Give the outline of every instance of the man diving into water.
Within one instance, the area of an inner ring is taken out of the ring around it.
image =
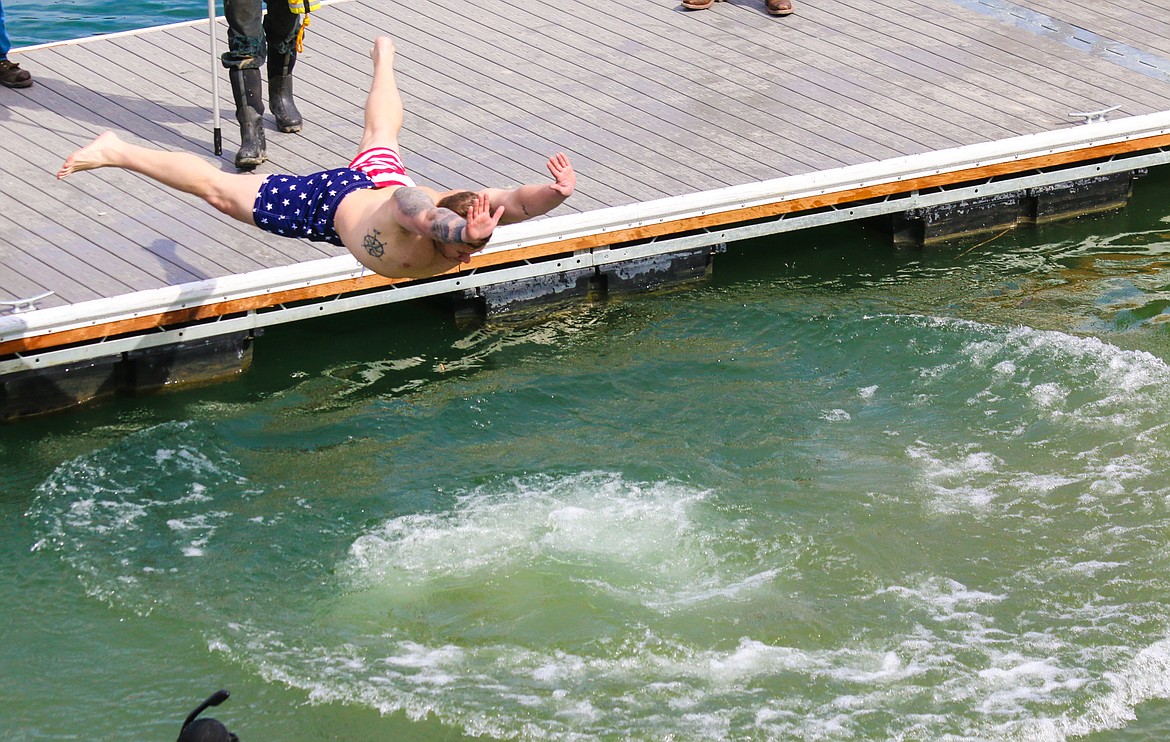
[[[305,176],[224,172],[200,157],[190,153],[162,151],[130,144],[108,131],[68,157],[57,174],[58,180],[77,172],[112,166],[134,171],[180,191],[200,197],[216,209],[240,221],[283,236],[299,237],[345,246],[357,260],[372,271],[390,277],[424,277],[442,273],[470,260],[470,255],[485,246],[497,225],[513,223],[544,214],[564,202],[574,191],[577,177],[566,155],[558,153],[546,162],[554,183],[520,185],[516,188],[442,192],[417,184],[406,174],[398,154],[398,137],[403,121],[403,108],[393,72],[395,48],[390,37],[379,37],[372,48],[373,77],[365,108],[364,129],[357,156],[349,166]]]

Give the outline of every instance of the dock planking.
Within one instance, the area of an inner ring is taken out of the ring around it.
[[[1069,127],[1069,113],[1120,106],[1112,118],[1165,111],[1170,78],[1139,72],[1076,40],[1076,28],[1158,58],[1170,50],[1170,0],[1145,1],[1089,9],[1048,0],[1030,0],[1013,5],[1062,22],[1045,32],[997,19],[958,1],[799,0],[796,14],[779,20],[764,13],[762,0],[729,0],[703,12],[686,12],[671,0],[511,1],[471,4],[450,0],[418,0],[409,4],[340,0],[315,12],[296,74],[296,96],[307,125],[299,136],[279,134],[267,123],[269,161],[258,172],[308,172],[345,164],[355,151],[370,72],[369,49],[375,35],[391,34],[398,46],[397,76],[407,112],[401,143],[407,167],[418,181],[444,188],[508,185],[547,178],[543,162],[556,150],[570,153],[579,174],[578,193],[553,214],[584,212]],[[0,90],[0,300],[54,291],[37,305],[46,308],[341,255],[336,246],[279,238],[229,220],[203,204],[129,173],[102,170],[57,182],[52,175],[67,154],[108,128],[132,141],[212,157],[209,57],[206,21],[17,51],[17,59],[34,74],[36,85],[24,91]],[[224,145],[221,166],[228,170],[239,138],[225,72],[217,66]],[[221,19],[216,26],[222,52],[226,30]]]

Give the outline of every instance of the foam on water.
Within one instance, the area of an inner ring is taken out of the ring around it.
[[[152,593],[159,585],[149,577],[172,572],[177,566],[173,558],[199,556],[221,522],[234,516],[227,510],[208,510],[212,490],[239,482],[234,463],[221,450],[208,446],[190,422],[167,424],[133,434],[114,447],[66,462],[38,487],[38,495],[27,515],[41,524],[42,536],[33,549],[54,549],[75,567],[90,593],[105,600],[127,604],[145,615],[165,596]],[[167,547],[155,549],[146,545],[166,543]]]
[[[908,618],[901,632],[840,626],[841,641],[788,643],[764,637],[777,631],[765,621],[744,622],[755,596],[777,607],[784,603],[777,584],[793,577],[794,551],[766,571],[740,560],[743,534],[712,501],[714,495],[673,484],[634,484],[609,473],[525,480],[504,491],[475,491],[449,513],[397,519],[356,540],[340,571],[354,591],[339,601],[320,629],[362,624],[372,614],[383,617],[382,631],[359,638],[343,630],[344,643],[291,645],[254,627],[226,640],[223,647],[248,646],[246,659],[268,678],[301,686],[321,701],[357,702],[419,718],[431,713],[474,734],[569,739],[605,734],[715,739],[754,734],[770,738],[871,738],[876,730],[893,738],[986,739],[1029,735],[1058,740],[1074,729],[1099,728],[1104,710],[1136,703],[1134,689],[1151,669],[1150,650],[1122,642],[1144,620],[1141,606],[1103,600],[1072,623],[1114,637],[1105,643],[1080,646],[1047,624],[1068,583],[1045,592],[1041,575],[1063,574],[1066,582],[1086,578],[1084,590],[1115,569],[1106,563],[1035,566],[1036,580],[1015,580],[1008,564],[993,590],[975,588],[940,574],[888,586],[851,598],[878,614],[892,605]],[[532,612],[569,603],[592,615],[597,636],[587,640],[564,615],[545,625],[529,621]],[[672,610],[702,603],[701,619],[716,628],[695,636],[670,621]],[[491,596],[524,582],[510,617]],[[465,627],[489,615],[507,628],[480,633]],[[623,601],[619,622],[610,622],[603,600],[617,596]],[[407,607],[432,613],[411,626],[401,615]],[[634,583],[619,556],[644,567]],[[449,631],[433,628],[453,610],[460,612]],[[1165,640],[1162,621],[1150,632],[1151,648]],[[534,573],[541,576],[539,591],[530,590]],[[1134,676],[1120,685],[1107,679]],[[492,605],[484,612],[467,602]]]
[[[572,584],[642,605],[666,606],[699,599],[706,594],[747,589],[761,577],[752,573],[728,577],[708,548],[712,537],[695,519],[709,494],[676,485],[631,483],[612,473],[596,472],[561,478],[540,476],[514,481],[505,492],[476,492],[463,497],[456,511],[398,517],[356,540],[340,570],[355,588],[394,592],[433,588],[438,578],[451,585],[478,584],[528,571],[540,564],[545,576],[557,575]]]
[[[313,702],[343,702],[422,719],[431,714],[467,733],[522,738],[1058,739],[1121,724],[1142,700],[1169,695],[1170,641],[1163,595],[1170,593],[1170,493],[1161,474],[1168,459],[1166,365],[1153,356],[1066,334],[920,317],[878,316],[843,323],[861,341],[907,350],[898,372],[820,370],[805,399],[785,400],[771,425],[789,434],[794,408],[817,437],[806,453],[798,436],[766,438],[770,447],[739,474],[721,451],[720,476],[701,486],[675,478],[638,478],[615,470],[563,471],[450,482],[451,494],[376,492],[359,505],[348,490],[316,502],[304,490],[264,499],[290,482],[251,480],[262,453],[236,450],[212,424],[174,423],[143,430],[102,451],[67,462],[43,483],[29,514],[40,526],[39,550],[59,553],[97,597],[144,614],[160,610],[192,617],[213,652],[272,682],[302,689]],[[380,477],[377,442],[327,448],[331,471],[361,470],[361,490],[410,477]],[[495,401],[483,390],[454,401],[480,415]],[[254,584],[232,576],[242,555],[267,578]],[[316,457],[291,468],[281,450],[271,471],[309,471]],[[293,549],[302,549],[303,573],[287,561]],[[781,468],[788,460],[809,473],[802,479]],[[775,361],[762,340],[758,366]],[[217,609],[216,596],[235,599],[230,611]]]
[[[987,391],[1006,391],[1005,387],[1021,388],[1042,412],[1060,421],[1105,428],[1125,429],[1134,426],[1149,412],[1151,403],[1158,409],[1165,409],[1162,392],[1170,374],[1164,361],[1148,352],[1122,350],[1095,337],[1080,337],[1061,332],[1037,330],[1029,327],[993,328],[963,321],[932,319],[943,328],[953,328],[965,333],[974,330],[985,338],[966,342],[960,350],[960,357],[930,371],[938,375],[957,368],[992,369],[995,374],[994,382]]]

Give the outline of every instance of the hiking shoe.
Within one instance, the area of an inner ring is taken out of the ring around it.
[[[32,85],[32,81],[30,73],[19,68],[19,65],[8,60],[0,60],[0,84],[12,88],[26,88]]]

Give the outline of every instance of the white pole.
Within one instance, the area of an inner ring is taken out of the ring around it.
[[[213,141],[214,151],[216,156],[222,155],[222,136],[220,119],[218,73],[220,62],[217,51],[217,35],[216,0],[208,0],[209,24],[209,37],[211,64],[211,82],[213,110]]]

